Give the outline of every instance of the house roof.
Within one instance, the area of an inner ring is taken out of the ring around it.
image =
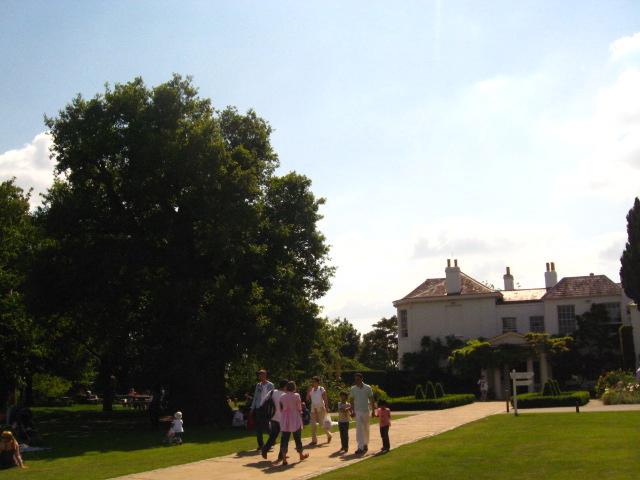
[[[487,341],[493,346],[507,344],[514,344],[518,345],[527,344],[525,335],[515,332],[507,332],[488,339]]]
[[[544,295],[543,299],[556,299],[576,297],[607,296],[617,296],[621,295],[621,287],[604,275],[588,275],[590,276],[566,277],[562,279]]]
[[[405,300],[438,297],[447,297],[446,286],[446,278],[436,278],[426,280],[416,288],[400,300]],[[497,292],[461,272],[460,274],[461,280],[461,292],[455,296],[471,295],[494,294]]]
[[[546,288],[538,288],[534,289],[506,290],[501,291],[504,302],[523,302],[540,301],[547,292]]]

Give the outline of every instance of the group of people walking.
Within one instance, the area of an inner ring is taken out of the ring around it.
[[[288,444],[292,435],[301,462],[310,455],[304,452],[301,438],[303,425],[303,400],[298,392],[296,383],[288,380],[280,381],[277,389],[268,379],[267,370],[260,370],[258,374],[259,380],[256,385],[250,409],[254,417],[258,448],[265,460],[277,441],[277,435],[281,435],[280,447],[276,463],[288,464]],[[391,419],[390,410],[384,401],[380,401],[377,410],[372,388],[363,382],[363,374],[357,373],[354,377],[354,384],[349,391],[340,392],[340,400],[338,404],[338,423],[341,441],[340,453],[347,453],[349,448],[348,441],[349,422],[355,417],[356,429],[357,455],[363,455],[368,451],[370,418],[374,412],[380,419],[380,431],[383,442],[382,452],[388,451],[390,446],[388,433]],[[326,390],[321,384],[319,377],[313,377],[311,385],[306,394],[305,399],[310,405],[311,441],[309,446],[318,445],[318,426],[324,430],[328,444],[332,439],[331,429],[332,422],[329,412],[329,402]],[[268,434],[268,440],[264,442],[264,434]]]

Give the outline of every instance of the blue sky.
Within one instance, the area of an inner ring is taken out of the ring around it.
[[[504,268],[508,264],[522,287],[541,287],[545,261],[555,260],[560,276],[605,273],[618,282],[619,256],[625,240],[625,216],[640,188],[640,7],[636,2],[525,2],[430,1],[412,2],[255,2],[156,1],[66,2],[5,1],[0,4],[0,58],[4,59],[0,85],[0,178],[17,177],[20,184],[43,190],[51,179],[43,114],[53,115],[78,92],[91,97],[107,83],[125,82],[140,74],[150,86],[167,80],[173,72],[193,75],[202,95],[211,98],[216,106],[236,105],[241,110],[253,108],[274,126],[273,143],[280,155],[282,171],[296,170],[312,178],[316,194],[328,198],[321,226],[332,246],[333,263],[338,268],[332,289],[322,302],[327,315],[346,317],[364,331],[378,318],[393,314],[391,303],[428,277],[443,276],[446,258],[458,258],[464,272],[501,287]]]

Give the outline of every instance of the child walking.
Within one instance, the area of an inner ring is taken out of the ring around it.
[[[384,400],[380,400],[378,403],[378,408],[376,414],[379,418],[380,435],[381,435],[383,446],[380,453],[387,453],[390,449],[389,430],[391,423],[391,413],[388,407],[388,403]]]
[[[341,448],[338,452],[348,452],[348,445],[349,437],[348,433],[351,411],[351,405],[348,401],[348,393],[345,391],[340,392],[340,400],[338,403],[338,423],[341,441]]]
[[[184,431],[183,427],[182,412],[178,411],[174,414],[174,418],[169,429],[167,433],[167,442],[169,443],[174,442],[181,446],[182,442],[182,436]]]

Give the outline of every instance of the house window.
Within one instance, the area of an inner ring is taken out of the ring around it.
[[[544,316],[531,316],[529,317],[530,325],[530,332],[542,333],[545,332]]]
[[[564,335],[573,334],[576,330],[576,324],[575,309],[574,305],[560,305],[557,307],[559,330],[559,334]]]
[[[502,320],[502,331],[503,333],[512,332],[517,332],[516,319],[515,317],[503,317]]]
[[[408,337],[408,329],[407,310],[400,310],[400,322],[399,329],[400,337],[404,338]]]
[[[609,322],[612,323],[618,324],[622,322],[620,303],[618,302],[612,302],[608,303],[604,303],[600,304],[605,308],[608,314],[609,318]]]

